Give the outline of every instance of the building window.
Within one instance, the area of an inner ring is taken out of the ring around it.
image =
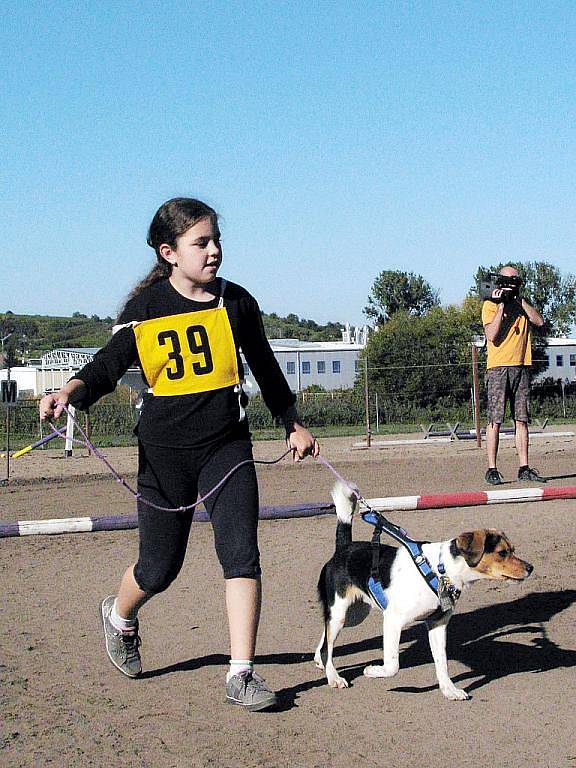
[[[325,361],[321,360],[317,361],[317,373],[320,374],[325,374],[326,370],[326,365]]]
[[[296,365],[294,361],[287,361],[286,366],[286,371],[287,375],[295,375],[296,371]]]
[[[354,362],[354,367],[355,373],[358,373],[359,371],[359,359],[356,359]]]
[[[340,360],[333,360],[332,363],[332,373],[335,374],[340,374],[341,370],[341,364]]]
[[[311,372],[311,365],[310,361],[303,361],[302,364],[302,374],[310,374]]]
[[[563,366],[563,355],[556,355],[556,366],[560,366],[559,367]]]
[[[249,375],[251,371],[250,370],[249,366],[245,361],[243,364],[244,373],[245,375]]]
[[[576,354],[570,354],[570,366],[576,366]]]

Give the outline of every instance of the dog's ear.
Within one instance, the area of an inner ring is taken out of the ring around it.
[[[486,532],[481,530],[477,530],[463,533],[456,539],[456,545],[460,554],[464,557],[469,566],[474,567],[478,564],[484,555],[485,549]]]

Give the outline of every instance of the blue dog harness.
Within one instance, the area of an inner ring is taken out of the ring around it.
[[[379,564],[380,560],[380,540],[383,530],[406,548],[419,572],[429,587],[435,594],[439,602],[438,608],[432,617],[440,616],[444,613],[453,609],[456,601],[461,593],[446,575],[441,553],[438,565],[438,576],[424,554],[420,543],[409,537],[405,530],[389,521],[379,513],[369,508],[361,516],[364,521],[374,526],[375,529],[371,540],[372,554],[371,574],[368,580],[368,590],[376,603],[384,612],[388,603],[381,581]],[[365,500],[359,499],[367,506]]]

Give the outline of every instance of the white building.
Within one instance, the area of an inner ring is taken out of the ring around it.
[[[313,385],[317,385],[328,391],[347,389],[353,386],[359,371],[360,354],[366,345],[368,334],[368,327],[352,329],[348,325],[342,332],[342,341],[300,341],[296,339],[270,339],[270,345],[293,392],[300,392]],[[18,384],[18,397],[34,397],[57,390],[94,357],[99,348],[56,349],[43,355],[40,360],[30,360],[28,366],[21,366],[10,369],[10,378]],[[548,338],[546,350],[547,367],[535,379],[553,378],[572,382],[576,381],[576,339],[560,339]],[[139,368],[132,368],[121,378],[121,383],[139,391],[145,387]],[[258,386],[247,363],[243,358],[246,378],[252,383],[252,393],[259,392]],[[0,372],[0,381],[7,378],[8,371],[4,368]],[[481,347],[485,340],[478,338],[477,343]]]
[[[41,393],[38,388],[37,373],[36,368],[29,366],[18,366],[10,369],[10,379],[16,382],[18,398],[32,397]],[[0,372],[0,381],[5,381],[8,377],[8,370],[3,368]]]
[[[315,384],[328,391],[352,388],[358,375],[360,354],[366,345],[368,336],[368,327],[357,328],[352,332],[348,324],[342,332],[342,341],[318,342],[302,341],[295,339],[271,339],[270,344],[275,356],[290,387],[295,392],[300,392]],[[258,387],[244,358],[245,377],[252,382],[253,387],[252,392],[259,392]]]
[[[537,379],[550,378],[563,380],[565,382],[572,382],[576,381],[576,338],[547,338],[547,346],[545,354],[547,363],[546,369],[535,378]]]
[[[294,339],[270,339],[271,347],[292,390],[297,392],[317,384],[327,391],[353,387],[357,375],[360,353],[367,343],[368,327],[352,329],[347,325],[342,332],[342,340],[329,342],[305,342]],[[56,391],[81,368],[93,358],[99,348],[64,348],[45,353],[40,360],[30,361],[29,366],[10,369],[11,379],[17,381],[19,396],[38,396],[47,392]],[[140,390],[146,387],[138,367],[128,370],[121,380],[122,384]],[[259,388],[244,358],[245,377],[252,383],[252,393],[258,392]],[[7,378],[7,369],[0,370],[0,380]]]
[[[368,327],[352,329],[348,325],[342,330],[342,341],[318,342],[308,342],[295,339],[271,339],[270,344],[291,389],[295,392],[299,392],[317,384],[327,391],[352,388],[358,375],[360,355],[367,343]],[[38,396],[50,391],[56,391],[84,365],[92,359],[98,348],[73,348],[54,350],[43,355],[40,360],[30,361],[28,366],[15,367],[10,370],[11,379],[17,382],[19,397]],[[536,376],[536,380],[551,378],[572,382],[576,382],[576,338],[548,338],[546,350],[547,368]],[[121,378],[121,383],[136,390],[142,390],[145,385],[138,368],[132,368]],[[252,384],[252,394],[259,391],[257,384],[244,358],[245,376]],[[3,368],[0,372],[0,381],[7,378],[7,370]],[[475,343],[482,347],[484,340],[479,337]]]

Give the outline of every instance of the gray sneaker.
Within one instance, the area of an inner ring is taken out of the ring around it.
[[[114,666],[131,679],[137,677],[141,674],[142,668],[139,647],[141,642],[138,632],[138,622],[134,632],[129,633],[120,631],[114,627],[110,620],[110,614],[116,597],[112,595],[104,599],[101,605],[101,611],[107,655]]]
[[[226,699],[228,703],[241,706],[250,711],[257,711],[274,706],[277,702],[276,694],[271,690],[260,676],[252,671],[247,670],[231,677],[226,684]]]

